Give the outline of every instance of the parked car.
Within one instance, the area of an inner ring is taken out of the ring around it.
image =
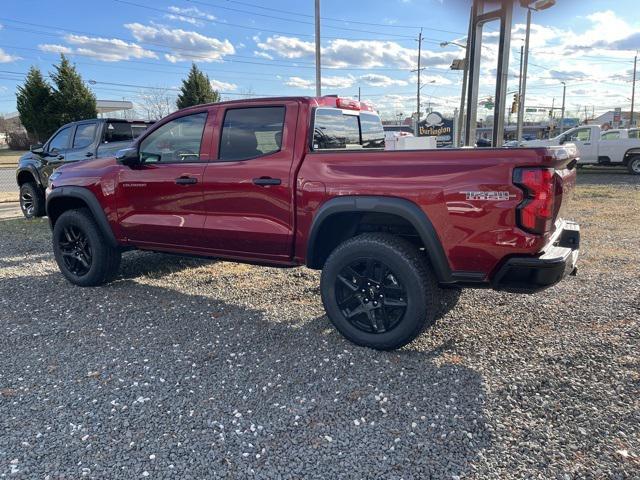
[[[637,136],[637,128],[630,131],[619,129],[602,131],[598,125],[576,127],[550,139],[523,142],[523,146],[528,147],[540,146],[563,145],[567,143],[573,143],[578,147],[579,155],[579,164],[625,165],[631,174],[640,175],[640,140]]]
[[[20,205],[24,216],[28,218],[43,216],[45,212],[45,191],[48,179],[52,172],[60,166],[68,163],[114,155],[117,151],[128,145],[150,126],[153,122],[127,120],[119,119],[92,119],[67,124],[60,127],[44,145],[35,145],[31,147],[30,151],[20,158],[16,174],[16,178],[19,188]]]
[[[563,219],[576,178],[576,148],[494,149],[458,149],[387,151],[379,147],[384,134],[379,117],[353,100],[333,97],[285,97],[224,102],[187,108],[162,119],[116,156],[64,166],[51,175],[46,201],[55,258],[63,275],[75,285],[93,286],[105,283],[117,274],[122,251],[132,248],[217,258],[282,267],[305,266],[322,270],[321,295],[328,317],[343,335],[354,343],[378,349],[395,349],[412,341],[424,328],[432,325],[445,300],[451,308],[461,287],[473,287],[529,293],[545,289],[576,270],[580,235],[578,225]]]

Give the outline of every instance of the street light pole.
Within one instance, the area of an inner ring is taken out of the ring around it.
[[[321,58],[320,35],[320,0],[315,0],[315,57],[316,89],[316,96],[319,97],[321,96]]]
[[[561,113],[560,130],[560,134],[564,133],[563,132],[563,128],[565,113],[565,108],[566,88],[566,84],[563,80],[563,82],[561,82],[563,86],[563,93],[562,102]]]
[[[418,50],[417,73],[417,100],[416,121],[415,134],[417,137],[419,133],[420,111],[420,93],[421,87],[420,83],[421,79],[421,56],[422,34],[422,28],[421,28],[418,39]]]
[[[457,148],[461,147],[462,132],[464,124],[465,107],[466,99],[466,95],[469,61],[469,47],[471,34],[473,13],[473,7],[472,5],[469,18],[469,22],[467,39],[465,47],[465,53],[461,96],[457,126],[456,133],[456,141],[455,145]]]
[[[527,8],[527,19],[524,52],[524,58],[522,59],[521,80],[520,85],[521,85],[519,98],[517,130],[517,140],[518,142],[522,141],[522,133],[524,116],[526,92],[527,69],[528,65],[528,59],[531,23],[531,8]]]
[[[634,121],[634,112],[635,94],[636,72],[637,64],[637,60],[638,56],[636,51],[636,55],[634,59],[634,67],[633,74],[632,89],[631,104],[630,117],[630,121],[629,125],[630,127],[634,126],[635,122]]]

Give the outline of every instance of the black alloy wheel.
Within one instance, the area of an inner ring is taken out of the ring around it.
[[[22,210],[25,217],[30,218],[34,216],[34,210],[35,210],[33,197],[32,192],[28,191],[22,191],[20,194],[20,206]]]
[[[390,267],[381,261],[367,256],[351,263],[340,271],[336,278],[335,293],[338,306],[347,321],[356,328],[364,332],[378,334],[390,331],[402,321],[407,309],[407,292],[405,287],[399,280]]]
[[[59,232],[58,244],[65,266],[69,272],[76,276],[80,277],[87,274],[91,268],[93,258],[92,249],[89,238],[85,232],[75,225],[68,225]]]

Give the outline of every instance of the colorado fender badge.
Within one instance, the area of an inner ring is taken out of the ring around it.
[[[517,196],[507,191],[463,191],[459,193],[466,195],[466,200],[497,201],[503,201],[511,199]]]

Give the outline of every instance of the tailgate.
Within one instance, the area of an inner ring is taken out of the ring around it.
[[[549,236],[553,236],[555,230],[567,216],[571,214],[572,206],[572,201],[576,185],[578,156],[578,151],[575,145],[571,144],[564,146],[548,147],[546,160],[550,162],[555,171],[555,183],[554,216],[555,220],[554,227]]]

